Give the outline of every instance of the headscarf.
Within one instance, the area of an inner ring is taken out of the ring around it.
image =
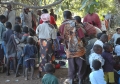
[[[41,18],[43,22],[48,21],[50,21],[50,14],[48,13],[44,13],[46,14],[42,14],[41,17]]]

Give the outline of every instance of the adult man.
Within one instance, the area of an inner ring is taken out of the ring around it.
[[[37,10],[38,20],[38,26],[41,18],[41,10]]]
[[[94,26],[99,27],[97,28],[101,28],[101,22],[98,15],[92,11],[90,10],[89,12],[84,18],[83,22],[87,22],[93,25]]]
[[[52,9],[50,9],[50,15],[54,17],[55,21],[57,21],[57,16],[58,15],[54,14],[54,10]]]
[[[16,15],[15,10],[12,10],[12,8],[11,4],[7,4],[7,9],[4,13],[3,15],[5,15],[8,23],[9,21],[12,25],[12,30],[14,27],[15,23],[15,19]]]
[[[27,26],[29,27],[27,28],[32,28],[32,15],[30,11],[29,12],[29,8],[25,7],[27,8],[24,8],[22,14],[21,12],[20,16],[22,23],[22,27]]]
[[[79,37],[75,35],[77,34],[75,34],[77,30],[76,29],[75,21],[72,19],[72,13],[69,11],[64,11],[63,15],[65,20],[63,22],[61,26],[60,27],[60,31],[59,29],[60,34],[64,40],[66,49],[66,53],[68,60],[68,66],[69,64],[68,68],[69,84],[74,84],[74,81],[73,81],[78,71],[79,84],[81,84],[81,81],[83,77],[84,73],[85,70],[82,69],[84,69],[82,65],[83,65],[83,61],[80,56],[83,56],[85,54],[83,45],[81,40],[75,37]]]

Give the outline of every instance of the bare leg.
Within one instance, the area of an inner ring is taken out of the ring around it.
[[[14,65],[14,71],[16,74],[16,58],[13,59]]]
[[[25,71],[25,80],[28,80],[28,68],[26,68]]]
[[[34,71],[34,67],[31,66],[31,80],[33,80]]]
[[[15,77],[18,77],[19,76],[18,73],[19,68],[20,64],[17,65],[16,73]]]
[[[7,60],[7,71],[6,75],[9,76],[10,75],[9,71],[10,67],[10,61],[8,57]]]

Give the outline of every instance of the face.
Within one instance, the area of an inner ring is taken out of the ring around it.
[[[37,15],[41,15],[41,11],[39,11],[41,10],[37,11]]]
[[[117,33],[120,34],[120,29],[118,29]]]
[[[109,48],[109,52],[112,52],[113,51],[113,47],[111,45]]]
[[[25,11],[27,14],[29,12],[29,8],[26,8]]]
[[[102,54],[102,48],[100,47],[97,52],[97,54]]]
[[[8,4],[7,7],[8,10],[12,10],[10,9],[12,8],[10,4]]]
[[[50,12],[53,13],[53,9],[51,9]]]
[[[6,22],[6,18],[1,21],[3,23],[5,23]]]

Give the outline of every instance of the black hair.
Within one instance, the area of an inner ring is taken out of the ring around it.
[[[83,23],[81,21],[81,17],[79,16],[75,16],[74,19],[79,23]]]
[[[109,48],[113,46],[109,43],[105,43],[103,46],[104,51],[109,52]]]
[[[22,19],[18,16],[14,19],[16,20],[20,20]]]
[[[6,22],[6,28],[11,29],[12,27],[12,26],[11,22]]]
[[[34,30],[31,28],[29,28],[29,32],[30,36],[34,36],[36,34]]]
[[[31,46],[34,42],[34,39],[32,37],[28,37],[27,39],[27,43],[31,44]]]
[[[96,59],[97,60],[93,60],[92,62],[92,66],[94,69],[95,70],[99,70],[101,67],[101,62],[100,61]]]
[[[120,46],[120,38],[117,38],[116,43],[117,44],[119,44]]]
[[[0,15],[0,21],[4,20],[5,19],[7,18],[3,15]]]
[[[117,28],[116,30],[117,32],[120,28]]]
[[[45,67],[45,71],[48,73],[54,73],[55,71],[55,69],[51,63],[46,63],[44,69]]]
[[[26,26],[23,27],[23,32],[28,33],[28,27]]]
[[[64,42],[64,39],[60,39],[59,44],[60,42],[60,44]]]
[[[93,46],[93,49],[95,53],[101,49],[103,48],[99,45],[97,44]]]
[[[18,32],[19,34],[21,31],[21,26],[17,24],[14,26],[14,31]]]
[[[64,11],[63,13],[63,17],[66,19],[71,19],[72,15],[73,14],[69,11]]]
[[[104,34],[102,33],[98,33],[97,35],[97,39],[101,39],[99,38]]]
[[[43,13],[48,13],[48,10],[47,9],[43,9],[42,12]]]

